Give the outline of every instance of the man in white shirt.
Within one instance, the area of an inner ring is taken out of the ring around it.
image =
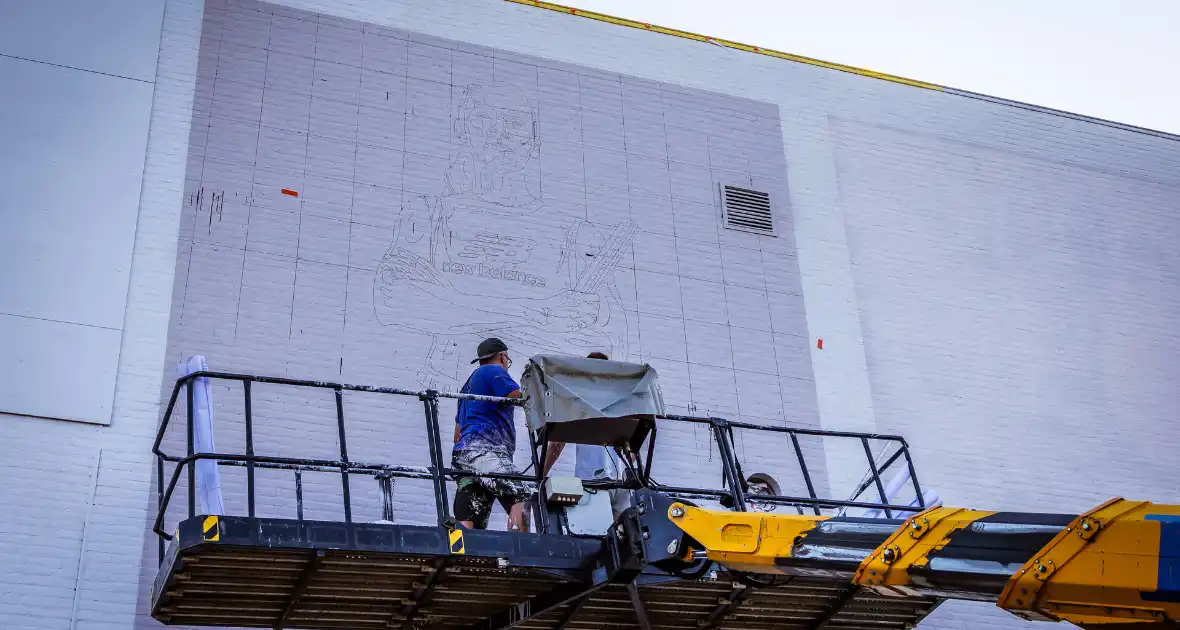
[[[575,444],[575,475],[583,481],[604,480],[621,481],[625,479],[626,466],[614,449],[600,445]],[[626,488],[609,489],[613,511],[615,518],[629,506],[629,492]],[[549,441],[546,457],[543,467],[543,475],[547,477],[552,467],[556,463],[564,448],[565,442]],[[587,358],[609,360],[608,356],[601,352],[591,352]]]

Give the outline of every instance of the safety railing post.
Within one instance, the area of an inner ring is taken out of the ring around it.
[[[536,481],[539,485],[544,479],[543,463],[548,451],[548,442],[543,435],[546,427],[542,427],[540,431],[534,432],[528,429],[528,434],[530,442],[530,453],[534,470]]]
[[[187,454],[190,458],[194,455],[195,449],[194,404],[195,406],[193,384],[195,379],[190,379],[186,385],[187,425]],[[194,517],[196,512],[196,486],[195,461],[189,461],[188,466],[188,518]]]
[[[801,472],[810,498],[815,499],[819,499],[816,492],[796,433],[791,431],[789,435],[800,466]],[[821,515],[821,510],[817,504],[813,504],[812,508],[816,516]]]
[[[710,424],[717,442],[723,468],[723,476],[728,483],[735,510],[746,511],[747,509],[743,484],[730,439],[729,424],[728,420],[721,418],[710,418]]]
[[[429,443],[429,450],[433,472],[433,481],[437,515],[440,526],[445,526],[450,518],[446,488],[446,468],[443,463],[443,456],[441,444],[441,433],[439,424],[438,401],[438,392],[434,390],[427,390],[421,397],[424,405]]]
[[[299,469],[295,469],[294,473],[295,479],[296,498],[297,516],[297,520],[301,521],[304,519],[302,477],[302,471]]]
[[[863,446],[869,464],[870,470],[882,504],[882,508],[887,518],[892,518],[891,510],[887,506],[889,501],[882,482],[879,471],[874,460],[867,437],[861,437],[860,440]]]
[[[658,421],[653,418],[649,435],[647,440],[648,444],[646,459],[643,470],[643,478],[641,481],[644,487],[650,487],[654,455],[654,446],[657,438],[658,428]],[[638,462],[638,453],[636,457]]]
[[[244,401],[245,427],[246,453],[248,457],[253,458],[254,454],[252,410],[251,387],[251,380],[243,381]],[[255,464],[252,458],[246,462],[247,472],[247,487],[248,514],[252,519],[256,514],[255,496]]]
[[[376,475],[382,497],[382,519],[391,522],[394,520],[393,497],[394,481],[392,476],[385,473]]]
[[[351,502],[349,480],[349,460],[347,451],[345,425],[344,418],[342,388],[334,388],[338,429],[338,435],[341,463],[341,476],[345,522],[350,524],[352,520],[351,511]]]
[[[908,445],[903,441],[901,444],[901,448],[907,463],[910,478],[917,498],[918,506],[924,509],[927,507],[924,496],[921,489],[916,472],[915,467],[908,449]]]
[[[737,454],[737,441],[734,436],[734,428],[732,424],[727,423],[724,429],[727,436],[727,442],[733,463],[735,474],[743,491],[747,488],[744,473],[740,459]]]
[[[162,512],[164,505],[164,460],[162,455],[156,454],[156,474],[157,496],[157,516]],[[165,549],[164,539],[158,536],[158,562],[162,565]]]
[[[535,520],[538,534],[547,534],[549,526],[547,508],[543,494],[543,485],[545,476],[543,468],[543,463],[548,454],[547,424],[535,433],[529,429],[530,450],[535,476],[537,495],[535,507],[536,511]]]

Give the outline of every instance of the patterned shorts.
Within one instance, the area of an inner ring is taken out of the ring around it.
[[[529,499],[535,491],[535,484],[523,481],[471,476],[460,476],[457,481],[457,490],[454,506],[455,517],[461,521],[471,521],[477,529],[486,529],[494,501],[498,501],[506,512],[515,504]],[[480,474],[493,473],[520,474],[508,453],[486,450],[458,450],[453,452],[452,468],[458,471]]]

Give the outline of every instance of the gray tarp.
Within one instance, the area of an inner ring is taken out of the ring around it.
[[[649,365],[562,355],[538,355],[530,358],[521,380],[521,388],[527,399],[524,408],[529,429],[535,432],[548,424],[550,439],[571,443],[622,446],[628,442],[635,450],[646,435],[646,429],[639,434],[641,427],[650,426],[652,416],[664,414],[664,406],[656,370]]]

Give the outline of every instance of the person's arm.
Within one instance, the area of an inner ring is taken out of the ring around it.
[[[500,366],[496,365],[490,375],[487,382],[491,391],[491,395],[504,398],[509,398],[520,399],[522,395],[519,384],[515,382],[507,370]]]
[[[545,461],[543,464],[543,476],[547,477],[552,467],[556,462],[560,456],[564,447],[565,443],[561,442],[549,441]]]

